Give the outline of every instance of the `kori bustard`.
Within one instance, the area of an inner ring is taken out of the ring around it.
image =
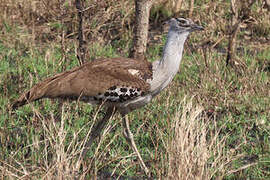
[[[143,161],[134,141],[132,132],[130,130],[129,122],[126,115],[133,110],[141,107],[150,102],[152,98],[161,92],[172,80],[178,71],[183,51],[185,41],[190,33],[197,30],[202,30],[204,28],[194,23],[190,19],[178,18],[172,18],[169,22],[170,27],[168,32],[167,39],[163,52],[162,58],[152,63],[126,58],[107,58],[99,59],[86,63],[81,66],[45,79],[20,96],[18,100],[14,102],[12,106],[14,109],[18,107],[43,98],[61,98],[65,99],[78,100],[93,104],[103,104],[107,109],[105,116],[99,121],[95,125],[88,141],[82,153],[84,157],[95,138],[98,137],[101,131],[108,121],[111,116],[117,111],[122,115],[122,121],[124,129],[123,134],[129,144],[137,155],[141,166],[147,175],[150,172]]]

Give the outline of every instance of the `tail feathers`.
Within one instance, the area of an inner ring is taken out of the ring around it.
[[[48,95],[47,93],[48,89],[52,89],[52,82],[54,82],[55,78],[56,77],[52,77],[45,80],[44,81],[37,84],[29,90],[21,95],[12,105],[12,109],[16,109],[19,107],[34,101],[47,97]]]
[[[15,109],[19,107],[34,101],[44,98],[54,98],[61,97],[63,94],[64,93],[60,90],[63,89],[68,89],[69,83],[66,83],[64,79],[65,78],[66,78],[69,73],[73,71],[66,71],[68,72],[61,73],[56,75],[52,77],[50,77],[41,82],[37,84],[25,93],[20,96],[11,106],[12,109]]]
[[[14,102],[11,107],[12,107],[13,110],[17,109],[17,108],[26,104],[30,101],[28,101],[30,95],[30,91],[27,92],[22,95],[21,96],[21,97]]]
[[[36,86],[30,89],[30,90],[23,94],[13,103],[11,107],[12,107],[13,110],[17,109],[19,107],[29,103],[37,100],[43,98],[43,93],[39,92],[40,93],[36,93]]]

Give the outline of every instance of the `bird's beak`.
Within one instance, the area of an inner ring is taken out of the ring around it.
[[[201,31],[205,29],[201,26],[194,23],[193,25],[192,23],[191,30],[194,31]]]

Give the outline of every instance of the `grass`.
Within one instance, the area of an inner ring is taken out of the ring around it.
[[[215,121],[214,123],[208,118],[202,117],[203,108],[195,106],[190,103],[182,103],[178,110],[176,112],[171,124],[172,132],[175,133],[169,143],[169,171],[168,175],[169,179],[222,179],[226,175],[230,174],[231,164],[242,156],[241,154],[236,154],[235,152],[241,145],[241,144],[233,150],[227,151],[226,144],[230,135],[229,133],[222,137],[220,136],[220,132],[225,125],[218,127]]]
[[[270,92],[269,87],[270,79],[270,48],[263,42],[262,38],[267,37],[267,32],[261,26],[262,33],[256,30],[257,25],[250,26],[252,32],[256,32],[250,41],[246,41],[242,32],[237,43],[238,49],[235,64],[227,67],[225,62],[226,56],[221,49],[226,49],[226,38],[225,25],[228,20],[221,17],[223,12],[229,20],[230,13],[224,10],[228,3],[218,2],[215,7],[220,13],[217,19],[209,15],[207,19],[200,18],[207,26],[205,32],[191,35],[185,47],[185,54],[178,73],[171,85],[148,105],[130,114],[131,127],[139,150],[152,173],[152,177],[156,179],[172,178],[185,179],[270,179]],[[15,19],[1,17],[5,23],[1,25],[0,56],[0,130],[0,172],[1,178],[8,179],[28,178],[37,179],[70,179],[100,178],[110,174],[115,178],[120,177],[144,177],[143,173],[134,155],[122,135],[122,130],[119,115],[112,119],[101,136],[91,149],[85,162],[79,159],[80,152],[94,121],[102,116],[102,110],[83,103],[69,102],[59,109],[58,101],[43,100],[23,107],[14,112],[9,109],[11,102],[27,89],[44,78],[78,65],[75,53],[75,39],[66,38],[64,44],[64,54],[61,39],[57,36],[61,31],[61,27],[51,33],[44,34],[45,25],[33,27],[28,25],[27,13],[22,18],[27,20],[20,23]],[[89,44],[90,59],[101,57],[107,57],[126,56],[130,45],[131,30],[121,28],[122,36],[114,32],[113,39],[104,36],[100,36],[103,40],[95,41],[103,32],[112,33],[114,26],[106,21],[101,29],[96,29],[100,23],[99,17],[94,17],[96,26],[91,26],[93,33],[96,37]],[[164,33],[158,30],[154,35],[157,39],[150,39],[147,57],[151,60],[159,59],[165,39]],[[259,25],[268,24],[267,15],[258,16],[256,9],[260,7],[258,3],[254,5],[254,16],[258,19]],[[195,5],[194,18],[198,18],[198,11],[205,13],[209,10],[210,2],[201,7]],[[114,18],[114,24],[132,25],[124,23],[133,21],[129,15],[123,19]],[[223,38],[217,46],[201,46],[205,40],[216,42]],[[111,11],[112,19],[117,15],[117,8],[112,7]],[[43,14],[53,24],[58,24],[48,14]],[[36,14],[43,9],[35,9]],[[214,18],[217,24],[211,23]],[[70,19],[71,25],[75,21]],[[83,165],[78,168],[77,164]]]

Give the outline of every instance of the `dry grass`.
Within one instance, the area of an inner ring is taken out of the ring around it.
[[[71,115],[67,111],[69,107],[62,106],[61,121],[57,123],[52,112],[49,119],[44,118],[34,107],[32,108],[42,125],[43,141],[38,135],[34,135],[32,141],[34,142],[23,149],[31,148],[31,161],[24,159],[18,159],[18,155],[22,149],[19,150],[9,155],[8,160],[1,161],[0,170],[3,178],[14,179],[82,179],[90,177],[94,179],[102,177],[99,171],[111,163],[116,163],[115,167],[111,172],[110,177],[120,178],[128,169],[134,166],[129,159],[133,158],[134,153],[123,156],[119,154],[109,158],[105,155],[112,150],[112,144],[120,134],[116,133],[110,137],[110,131],[118,125],[117,121],[112,124],[112,118],[99,139],[91,159],[87,161],[83,160],[80,155],[93,126],[87,124],[79,131],[69,135],[69,130],[65,125],[66,121]],[[232,162],[242,155],[235,155],[236,149],[228,151],[225,146],[228,134],[222,137],[220,135],[220,129],[215,124],[215,120],[206,118],[203,114],[203,107],[193,106],[191,101],[187,102],[184,100],[178,107],[168,126],[171,136],[169,137],[161,133],[159,138],[163,139],[163,142],[167,142],[165,154],[168,154],[168,161],[164,166],[160,166],[158,172],[166,172],[159,178],[178,179],[210,179],[217,176],[220,179],[231,172],[235,172],[238,170],[231,170],[230,166]],[[79,138],[81,131],[88,126],[90,126],[87,135],[82,139]],[[115,175],[117,168],[121,168],[121,174]],[[93,118],[97,119],[98,110]],[[165,106],[169,109],[170,103]]]
[[[15,179],[84,179],[88,177],[96,178],[100,169],[105,164],[109,164],[105,158],[104,154],[110,151],[110,145],[118,135],[116,132],[108,141],[107,137],[109,133],[118,123],[112,124],[112,118],[108,123],[100,137],[93,155],[90,161],[85,161],[81,156],[82,151],[88,139],[93,126],[90,122],[86,124],[77,132],[71,131],[67,128],[65,124],[68,118],[71,118],[71,114],[66,111],[71,107],[63,105],[61,115],[60,122],[55,122],[57,121],[51,112],[49,119],[42,116],[38,110],[32,107],[36,117],[42,124],[41,132],[42,136],[41,138],[37,130],[32,139],[33,143],[28,145],[22,149],[18,149],[17,151],[10,154],[6,160],[1,160],[0,165],[0,173],[2,178]],[[30,149],[30,158],[24,158],[20,155],[25,149]],[[80,137],[82,133],[89,125],[90,127],[87,134],[81,139]],[[95,114],[91,123],[94,123],[100,110],[100,107]],[[105,140],[106,142],[106,146],[101,147]],[[112,162],[118,159],[109,160]]]
[[[53,0],[55,1],[47,0],[21,0],[17,1],[9,0],[0,1],[0,9],[4,12],[0,16],[0,20],[6,24],[11,25],[20,25],[20,29],[30,33],[37,44],[58,41],[60,44],[62,33],[63,33],[65,39],[77,39],[77,10],[74,1],[61,1]],[[130,23],[134,20],[132,19],[134,8],[134,1],[119,0],[121,1],[88,1],[84,3],[84,25],[83,23],[84,34],[88,43],[96,42],[99,41],[101,46],[104,42],[104,40],[109,41],[119,38],[128,33],[126,27],[131,28]],[[4,27],[4,24],[0,23],[0,28]]]
[[[173,136],[168,146],[169,159],[168,178],[170,179],[187,180],[192,179],[196,180],[207,179],[222,179],[224,175],[228,175],[231,168],[232,162],[241,157],[241,154],[235,154],[237,148],[228,150],[226,146],[226,142],[230,134],[226,134],[221,137],[220,130],[224,127],[218,128],[215,119],[210,119],[203,115],[203,109],[204,108],[192,105],[192,102],[186,102],[184,100],[180,109],[180,105],[172,120],[171,127]]]

